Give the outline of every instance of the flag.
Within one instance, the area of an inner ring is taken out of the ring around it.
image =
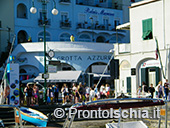
[[[156,46],[156,50],[155,52],[156,58],[157,61],[160,53],[159,52],[159,50],[158,42],[155,36]]]
[[[158,60],[158,52],[159,52],[157,47],[155,52],[157,53],[155,53],[156,57],[156,60]]]

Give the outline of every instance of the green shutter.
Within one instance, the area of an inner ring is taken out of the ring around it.
[[[152,18],[149,19],[143,20],[142,21],[143,31],[143,35],[142,36],[143,40],[150,39],[153,37],[151,36],[149,37],[150,34],[152,34]]]
[[[148,30],[152,31],[152,19],[147,19],[146,23],[147,21],[147,32]]]
[[[127,93],[131,93],[131,77],[127,77]]]
[[[158,67],[154,68],[156,69],[156,85],[158,85],[158,83],[160,80],[160,68]]]
[[[141,85],[143,81],[144,82],[148,85],[149,84],[148,75],[148,68],[141,68]]]

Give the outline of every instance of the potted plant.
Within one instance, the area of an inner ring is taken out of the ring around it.
[[[65,21],[66,22],[70,21],[69,20],[68,17]]]

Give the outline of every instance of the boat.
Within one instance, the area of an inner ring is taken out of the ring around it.
[[[99,107],[101,110],[113,108],[114,109],[119,109],[119,108],[123,109],[136,108],[147,107],[163,105],[165,104],[163,100],[161,99],[142,98],[122,98],[118,99],[103,99],[95,101],[87,102],[78,103],[71,106],[71,108],[76,108],[78,110],[98,110]]]
[[[129,122],[121,122],[119,127],[118,123],[108,123],[106,124],[106,128],[148,128],[148,126],[142,121],[133,121]]]
[[[48,118],[47,116],[40,112],[31,108],[21,107],[20,108],[21,114],[21,118],[25,121],[29,122],[35,125],[35,126],[42,127],[46,127],[47,126]],[[17,111],[17,116],[18,114],[18,109]]]

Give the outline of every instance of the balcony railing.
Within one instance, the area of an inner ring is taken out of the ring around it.
[[[60,21],[60,28],[70,28],[71,26],[71,21]]]
[[[70,4],[72,2],[69,0],[60,0],[59,3],[64,4]]]
[[[107,25],[95,23],[95,24],[85,22],[83,23],[78,23],[77,25],[77,29],[88,29],[101,30],[106,30],[111,31],[115,30],[114,26],[110,24],[107,24]]]
[[[78,0],[76,3],[77,5],[81,5],[90,6],[97,7],[108,8],[122,10],[122,8],[121,4],[119,4],[115,2],[114,3],[110,2],[95,2],[95,4],[90,3],[92,2],[86,1],[85,0],[80,2]]]
[[[45,25],[50,26],[51,24],[51,20],[50,19],[46,19],[45,21]],[[42,19],[38,19],[38,25],[41,26],[44,24]]]

